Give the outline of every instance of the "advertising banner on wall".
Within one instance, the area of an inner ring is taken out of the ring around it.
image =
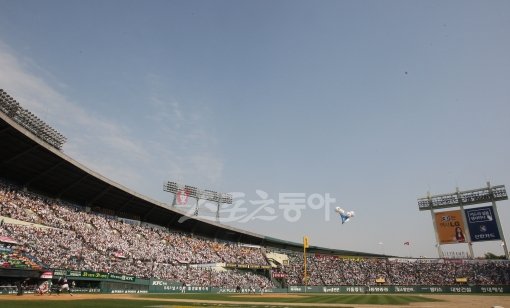
[[[500,236],[494,211],[491,205],[485,207],[481,207],[470,209],[466,209],[465,213],[468,225],[470,236],[472,242],[499,240],[501,239]]]
[[[447,244],[462,243],[466,242],[465,231],[465,227],[462,218],[462,212],[459,210],[450,211],[438,212],[435,213],[435,220],[440,244]]]

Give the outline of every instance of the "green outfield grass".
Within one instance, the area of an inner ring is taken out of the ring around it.
[[[414,302],[430,302],[438,300],[416,295],[363,295],[358,294],[354,295],[338,294],[333,295],[329,294],[285,294],[281,296],[294,295],[297,297],[283,297],[281,298],[260,296],[256,294],[248,295],[250,294],[149,294],[139,295],[139,297],[161,299],[167,298],[180,299],[178,298],[187,299],[205,300],[216,301],[227,301],[266,302],[295,303],[327,303],[350,304],[371,304],[394,305],[405,305]]]
[[[36,299],[34,295],[24,295],[28,300],[9,300],[0,298],[0,307],[24,308],[39,307],[63,308],[64,307],[77,307],[81,308],[90,307],[103,307],[107,308],[114,307],[124,307],[128,308],[135,307],[220,307],[279,307],[270,303],[295,303],[310,304],[310,308],[317,304],[342,304],[346,305],[367,304],[396,305],[407,305],[414,302],[430,302],[438,300],[416,295],[347,295],[299,294],[295,297],[267,297],[254,295],[247,297],[231,294],[147,294],[143,295],[139,295],[132,299],[86,299],[86,295],[80,299],[75,298],[52,300],[54,298],[44,298],[40,300]],[[261,306],[251,304],[248,302],[268,303],[267,305]],[[167,299],[177,300],[175,302],[165,301]],[[201,303],[197,301],[210,301],[207,303]],[[232,304],[228,304],[224,302],[232,302]],[[246,302],[242,305],[238,302]],[[212,301],[218,301],[216,304]]]

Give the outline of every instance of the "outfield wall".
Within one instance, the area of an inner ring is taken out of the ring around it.
[[[510,286],[380,286],[368,287],[350,286],[315,286],[311,287],[299,286],[293,286],[289,288],[267,289],[263,293],[310,293],[345,294],[421,294],[425,293],[434,294],[510,294]],[[93,288],[76,288],[71,291],[75,293],[85,294],[90,293],[119,294],[154,294],[199,293],[222,294],[237,293],[235,288],[201,287],[202,286],[186,286],[184,292],[182,287],[173,285],[164,286],[156,288],[146,285],[135,284],[131,285],[112,285],[107,282],[102,282],[99,287]],[[0,288],[0,294],[16,294],[16,288]],[[247,294],[251,293],[249,289],[242,289],[240,293]],[[24,294],[33,294],[35,290],[24,290]],[[253,293],[260,294],[260,289],[256,289]]]
[[[264,290],[264,293],[317,293],[340,294],[410,294],[414,293],[447,294],[510,294],[510,286],[373,286],[369,287],[349,286],[293,286],[288,288],[268,289]],[[102,293],[189,293],[212,293],[214,294],[237,293],[235,288],[224,288],[212,287],[186,286],[184,292],[181,286],[171,285],[165,286],[149,286],[148,291],[128,289],[103,289]],[[245,294],[250,293],[251,289],[241,289],[241,293]],[[254,293],[260,294],[260,289],[256,288]]]
[[[454,285],[456,286],[401,286],[381,285],[379,286],[291,286],[287,289],[289,293],[331,293],[354,294],[370,294],[375,293],[379,294],[388,293],[510,293],[510,286],[507,285],[503,286],[498,285],[484,286]]]
[[[8,278],[22,281],[28,279],[38,283],[51,278],[54,283],[62,276],[66,276],[69,281],[82,282],[81,286],[71,290],[75,293],[107,293],[111,294],[164,293],[237,293],[235,288],[224,288],[208,286],[182,286],[179,282],[159,279],[141,279],[133,276],[102,272],[63,270],[58,269],[53,271],[52,277],[27,278],[31,275],[23,277],[8,275],[0,276],[0,280]],[[291,286],[284,288],[265,289],[263,293],[319,293],[342,294],[406,294],[418,293],[441,294],[510,294],[510,285],[478,285],[458,284],[460,285],[442,286],[433,285],[427,286],[401,286],[385,285],[363,286]],[[3,288],[0,285],[0,294],[13,294],[17,291],[12,287]],[[254,286],[256,290],[243,288],[240,293],[261,293],[259,286]],[[31,294],[34,290],[24,289],[24,293]],[[16,270],[20,274],[25,271]]]

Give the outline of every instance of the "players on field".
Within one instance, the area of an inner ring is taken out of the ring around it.
[[[61,276],[63,277],[60,277],[57,283],[59,287],[57,292],[58,296],[62,291],[67,290],[68,293],[72,296],[71,290],[69,286],[68,280],[67,280],[66,276]]]
[[[42,295],[48,293],[50,296],[51,294],[51,287],[52,283],[51,280],[46,280],[39,284],[39,285],[36,291],[36,294]]]

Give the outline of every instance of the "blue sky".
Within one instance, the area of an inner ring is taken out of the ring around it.
[[[274,199],[273,207],[259,212],[272,217],[269,222],[260,218],[231,221],[231,226],[296,242],[308,234],[311,245],[405,256],[437,256],[430,213],[418,212],[416,199],[428,193],[437,194],[483,187],[489,180],[493,185],[510,184],[509,150],[510,68],[510,3],[506,1],[25,1],[0,0],[0,86],[26,107],[67,137],[64,152],[92,169],[144,195],[170,204],[171,196],[161,190],[164,182],[170,180],[219,191],[245,193],[245,214],[258,207],[248,200]],[[289,222],[277,204],[281,193],[328,194],[337,201],[331,205],[356,210],[356,218],[341,226],[331,209],[306,206],[297,222]],[[510,239],[510,211],[507,200],[498,206],[506,237]],[[499,243],[474,244],[476,255],[489,251],[502,255]],[[467,251],[466,245],[447,245],[445,251]]]

